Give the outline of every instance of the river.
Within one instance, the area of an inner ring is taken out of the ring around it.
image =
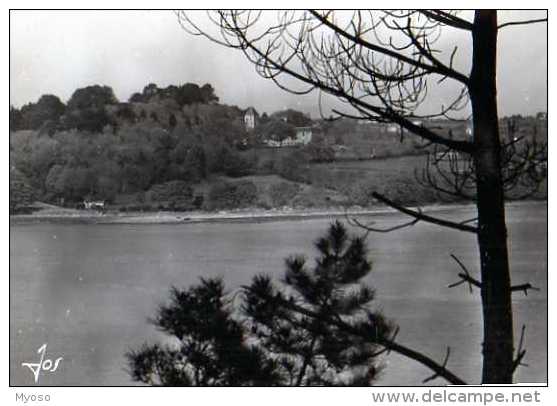
[[[33,374],[20,363],[37,361],[39,347],[47,342],[46,359],[63,358],[55,372],[41,372],[39,385],[133,385],[126,370],[124,352],[145,342],[164,338],[147,321],[159,304],[165,301],[170,285],[185,287],[197,281],[200,276],[222,276],[231,290],[248,282],[253,274],[264,272],[280,278],[286,256],[303,252],[311,259],[314,254],[312,242],[326,230],[330,219],[308,219],[294,221],[221,223],[124,225],[120,224],[36,224],[14,225],[10,226],[10,384],[15,385],[34,385]],[[481,376],[481,310],[478,291],[471,294],[465,286],[448,289],[447,285],[458,280],[456,275],[459,269],[449,255],[454,252],[473,272],[477,272],[478,260],[476,241],[473,235],[422,223],[412,227],[386,234],[371,234],[368,239],[373,269],[368,281],[376,290],[376,305],[401,328],[396,340],[442,361],[448,345],[452,348],[448,368],[470,383],[478,383]],[[541,290],[530,294],[514,293],[515,330],[518,338],[522,325],[526,325],[525,346],[527,367],[519,368],[515,379],[520,382],[545,382],[547,378],[547,205],[544,201],[508,205],[507,211],[513,284],[529,282]],[[377,385],[419,385],[431,372],[412,361],[390,353],[383,358],[384,369]],[[364,218],[380,228],[408,221],[403,215],[382,213]],[[473,206],[440,209],[436,215],[463,220],[474,216]],[[440,379],[432,384],[445,384]]]

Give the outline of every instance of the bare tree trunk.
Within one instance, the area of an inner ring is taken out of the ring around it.
[[[482,383],[512,383],[513,367],[513,327],[510,276],[508,257],[503,184],[501,170],[500,144],[498,122],[496,82],[497,30],[497,12],[493,10],[476,11],[473,30],[473,62],[470,80],[470,95],[473,113],[476,175],[477,179],[477,202],[479,230],[478,235],[481,263],[481,292],[483,308],[484,339],[483,344],[483,364]]]

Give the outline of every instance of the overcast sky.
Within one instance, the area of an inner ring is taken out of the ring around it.
[[[146,84],[153,82],[161,87],[189,82],[212,84],[223,103],[237,105],[241,107],[254,106],[261,112],[270,112],[287,107],[293,107],[317,116],[317,93],[302,97],[289,94],[277,88],[271,81],[260,78],[252,66],[241,53],[214,44],[205,39],[188,35],[181,29],[173,12],[169,11],[11,11],[10,16],[10,103],[18,107],[29,102],[34,102],[43,94],[55,94],[66,102],[76,88],[94,84],[110,85],[119,99],[125,102],[133,92],[141,91]],[[547,24],[509,27],[500,30],[498,64],[499,115],[530,114],[547,110]],[[470,57],[465,44],[469,42],[468,33],[457,37],[446,36],[447,45],[459,44],[460,64],[465,67]],[[547,17],[545,11],[516,11],[512,12],[500,12],[500,21]]]

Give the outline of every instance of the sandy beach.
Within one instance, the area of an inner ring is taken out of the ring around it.
[[[358,206],[349,208],[294,208],[286,207],[270,209],[250,208],[232,210],[177,212],[166,211],[148,212],[129,212],[107,211],[103,213],[93,210],[82,210],[65,208],[44,203],[36,203],[35,207],[39,209],[30,214],[10,215],[10,224],[16,225],[25,224],[48,223],[106,224],[161,224],[249,222],[287,221],[292,220],[326,218],[362,217],[381,214],[393,214],[398,212],[392,208],[381,205],[363,208]],[[465,208],[474,208],[471,204],[439,204],[420,206],[422,212],[434,213],[446,210]],[[540,204],[547,204],[547,200],[534,200]],[[507,208],[521,203],[519,202],[506,204]]]
[[[267,210],[258,208],[250,208],[235,210],[226,210],[213,212],[205,211],[177,212],[162,211],[156,212],[129,212],[123,213],[115,211],[108,211],[103,213],[92,210],[84,210],[72,209],[41,203],[36,203],[38,210],[30,214],[10,215],[10,224],[61,223],[104,224],[172,224],[195,223],[224,222],[251,222],[282,221],[331,217],[336,218],[395,213],[395,210],[384,206],[369,207],[365,208],[355,207],[345,209],[341,208],[308,208],[302,209],[285,207]],[[421,207],[423,211],[433,212],[451,208],[468,207],[466,204],[440,204]]]

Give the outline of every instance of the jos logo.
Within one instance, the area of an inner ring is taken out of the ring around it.
[[[47,344],[47,342],[37,349],[37,353],[40,354],[38,362],[34,363],[30,363],[26,362],[21,364],[22,366],[27,367],[33,372],[34,378],[35,383],[38,383],[40,374],[41,371],[48,372],[55,372],[59,365],[60,361],[62,361],[63,357],[57,358],[54,362],[50,359],[45,359]]]

